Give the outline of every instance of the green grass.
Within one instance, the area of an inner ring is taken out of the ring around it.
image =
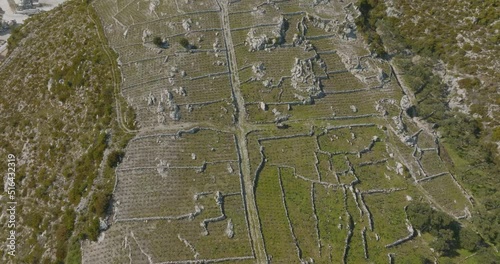
[[[293,262],[297,261],[297,255],[290,231],[289,232],[288,221],[286,217],[282,201],[277,168],[275,167],[266,166],[259,176],[259,180],[256,192],[256,198],[265,246],[266,246],[267,255],[277,261],[288,261]]]

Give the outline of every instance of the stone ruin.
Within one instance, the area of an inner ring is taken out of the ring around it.
[[[148,29],[144,29],[143,32],[142,39],[143,43],[146,42],[147,38],[149,38],[152,34],[152,32]]]
[[[158,120],[158,123],[163,124],[166,120],[166,115],[168,111],[168,117],[173,120],[176,121],[180,120],[180,110],[179,106],[175,103],[174,98],[172,93],[166,89],[161,94],[160,100],[158,103],[156,111]],[[156,99],[151,93],[148,99],[148,105],[153,105],[156,103]],[[176,90],[181,95],[183,90],[185,94],[185,89],[181,87]]]
[[[156,8],[160,5],[160,0],[150,0],[149,8],[149,12],[150,14],[155,13]]]
[[[218,37],[216,37],[214,43],[212,45],[213,49],[216,54],[220,51],[220,46],[221,48],[220,42]]]
[[[257,35],[257,31],[253,28],[247,33],[247,37],[245,41],[245,46],[249,46],[249,52],[261,50],[265,50],[267,48],[272,47],[281,43],[282,43],[285,38],[286,31],[288,27],[288,23],[286,19],[282,15],[278,19],[277,26],[269,33],[270,37],[266,34]]]
[[[190,31],[191,29],[192,20],[189,17],[188,19],[184,19],[182,22],[182,27],[185,29],[183,30]]]
[[[306,20],[312,24],[313,26],[321,29],[325,31],[326,32],[331,32],[334,30],[335,26],[332,20],[327,20],[323,19],[318,16],[308,14],[305,16],[305,20]],[[301,22],[304,23],[304,21]]]
[[[251,29],[247,34],[247,39],[246,37],[245,45],[249,45],[249,51],[251,52],[255,51],[262,50],[267,46],[265,45],[269,42],[269,38],[265,35],[263,34],[259,36],[254,35],[256,34],[256,33],[255,29]]]
[[[321,94],[322,92],[319,81],[316,77],[313,71],[313,67],[312,65],[313,61],[311,59],[303,60],[296,58],[294,64],[291,70],[291,81],[292,87],[301,92],[306,92],[310,95],[317,96]]]
[[[254,75],[254,79],[257,80],[261,80],[261,79],[265,74],[265,69],[266,69],[263,63],[262,62],[258,62],[253,65],[252,66],[252,71]]]

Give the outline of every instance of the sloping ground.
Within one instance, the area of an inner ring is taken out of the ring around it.
[[[101,234],[98,242],[84,242],[83,263],[111,263],[116,262],[159,263],[228,262],[259,263],[272,262],[335,263],[384,262],[389,261],[416,262],[439,257],[429,248],[427,239],[418,237],[405,209],[415,201],[425,201],[456,218],[469,217],[468,208],[472,208],[471,197],[448,171],[440,155],[439,139],[429,130],[424,130],[404,113],[408,99],[391,65],[371,56],[356,30],[355,19],[359,14],[352,2],[339,3],[328,1],[280,1],[258,4],[247,1],[163,1],[138,2],[130,1],[95,1],[94,6],[99,14],[110,45],[117,53],[122,73],[121,91],[137,113],[139,133],[127,147],[127,154],[117,170],[111,228]]]
[[[465,225],[473,224],[473,229],[477,230],[485,240],[495,247],[500,243],[500,213],[498,205],[500,182],[496,177],[500,172],[499,85],[500,75],[498,69],[500,51],[499,47],[500,7],[497,1],[447,1],[437,5],[431,0],[408,1],[359,1],[364,7],[365,19],[359,21],[367,31],[376,31],[392,59],[392,63],[399,74],[413,105],[409,113],[423,124],[428,123],[440,138],[440,156],[454,175],[474,196],[475,207],[471,212],[471,222],[465,221]],[[426,153],[418,156],[423,160],[436,160]],[[436,163],[430,167],[438,168]]]
[[[99,226],[98,217],[104,215],[113,183],[113,169],[104,161],[110,150],[122,147],[126,142],[126,138],[115,121],[112,66],[99,40],[97,28],[86,10],[88,6],[80,1],[71,1],[51,11],[28,19],[23,27],[17,28],[9,42],[9,57],[0,65],[0,154],[3,158],[2,170],[7,172],[6,155],[13,154],[16,158],[15,197],[11,200],[6,196],[7,192],[2,194],[2,210],[0,240],[6,241],[10,230],[16,230],[16,250],[14,258],[8,255],[7,243],[1,243],[2,263],[73,263],[79,259],[79,238],[97,238]],[[10,228],[7,221],[9,216],[6,210],[8,201],[17,201],[15,229]]]

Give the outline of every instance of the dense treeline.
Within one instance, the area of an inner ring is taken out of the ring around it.
[[[413,203],[408,206],[407,211],[409,218],[414,227],[423,232],[432,234],[436,239],[429,245],[443,255],[451,255],[456,254],[455,250],[462,248],[473,252],[484,246],[484,243],[479,235],[478,235],[471,230],[463,227],[451,217],[444,213],[434,210],[426,204],[422,203]]]
[[[484,1],[472,3],[454,2],[449,5],[474,5],[480,13],[476,20],[460,23],[456,20],[447,27],[448,22],[421,20],[417,23],[408,23],[410,15],[418,16],[420,11],[428,15],[436,14],[442,21],[438,8],[433,1],[419,1],[420,7],[415,3],[404,10],[402,17],[387,16],[386,7],[383,1],[373,0],[359,0],[358,4],[361,16],[356,19],[358,27],[367,40],[371,49],[379,56],[392,60],[402,73],[404,82],[415,96],[417,103],[408,114],[433,124],[440,136],[443,147],[442,157],[449,162],[450,169],[465,186],[470,190],[477,199],[472,220],[481,235],[489,244],[500,245],[500,182],[497,178],[500,173],[500,158],[494,141],[500,140],[500,128],[484,127],[485,122],[494,127],[497,121],[489,118],[486,112],[485,101],[489,100],[489,94],[494,92],[494,82],[482,81],[475,77],[462,78],[457,84],[468,91],[472,104],[470,114],[465,114],[451,108],[449,104],[449,89],[435,73],[434,69],[441,61],[467,74],[476,74],[481,71],[494,77],[499,74],[480,64],[490,61],[468,63],[464,56],[469,52],[481,52],[487,49],[492,49],[500,43],[498,36],[484,34],[483,47],[466,42],[462,45],[458,43],[463,40],[454,29],[491,31],[500,26],[489,23],[500,18],[498,1]],[[430,226],[434,236],[440,238],[435,244],[446,251],[460,245],[461,234],[452,228],[436,228],[430,220],[420,227],[423,231]],[[431,213],[431,218],[437,214],[426,209],[421,214]],[[461,245],[467,250],[474,249],[469,245]],[[450,12],[446,15],[454,16],[458,12]]]
[[[376,22],[384,17],[385,9],[383,5],[380,5],[378,0],[360,0],[358,4],[361,15],[356,20],[356,24],[358,28],[364,36],[369,45],[370,49],[376,54],[383,57],[387,55],[381,38],[376,31]]]

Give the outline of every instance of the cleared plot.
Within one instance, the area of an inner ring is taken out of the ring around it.
[[[122,69],[126,83],[123,88],[126,92],[131,89],[143,91],[143,87],[155,82],[163,80],[166,86],[171,86],[180,81],[194,80],[219,76],[221,73],[228,72],[226,59],[224,57],[216,58],[213,53],[201,52],[194,53],[177,53],[173,55],[156,55],[153,57],[123,64]],[[225,88],[226,91],[230,91],[229,82],[222,87],[213,87],[216,88]]]
[[[423,149],[430,148],[435,148],[437,147],[434,137],[430,134],[424,131],[418,135],[418,143],[419,147]]]
[[[297,254],[292,235],[289,228],[289,225],[282,199],[281,190],[279,181],[278,168],[266,165],[260,174],[256,190],[256,199],[262,230],[265,245],[268,257],[277,262],[286,262],[293,263],[299,261]]]
[[[347,235],[345,217],[344,200],[342,190],[335,190],[316,185],[314,194],[315,196],[316,207],[318,218],[318,222],[321,245],[321,258],[327,263],[341,262],[344,246],[344,241]]]
[[[267,4],[269,3],[263,2],[245,1],[233,0],[229,6],[229,10],[230,14],[233,13],[237,13],[249,11],[255,11],[254,8],[258,6],[257,11],[266,9],[264,10],[272,12],[274,8],[276,11],[273,12],[280,12],[277,10],[272,5]]]
[[[280,166],[286,166],[295,168],[295,173],[296,173],[309,179],[317,179],[317,176],[314,165],[314,153],[316,149],[316,143],[314,142],[314,138],[306,135],[301,137],[272,140],[262,142],[262,146],[264,146],[264,152],[269,164]]]
[[[173,41],[170,39],[174,36],[184,36],[189,37],[196,33],[203,32],[210,32],[223,30],[221,28],[220,14],[217,12],[208,12],[198,15],[178,15],[166,18],[162,18],[157,21],[147,22],[139,24],[134,24],[127,28],[126,38],[129,43],[143,43],[143,37],[146,41],[151,42],[155,36],[165,37],[172,45]],[[148,36],[145,37],[144,32],[149,32]]]
[[[252,6],[245,10],[247,12],[239,11],[234,11],[233,12],[234,8],[230,8],[230,12],[229,17],[232,30],[233,29],[255,27],[259,25],[266,24],[270,24],[274,23],[276,19],[280,17],[280,11],[276,9],[269,5],[264,5],[256,10],[254,10]],[[231,5],[237,7],[239,5]],[[253,2],[253,3],[255,7],[255,2]]]
[[[305,118],[308,117],[312,118],[316,117],[355,116],[370,114],[375,114],[375,102],[384,98],[391,98],[393,91],[381,90],[379,92],[371,90],[358,90],[360,91],[338,94],[328,95],[320,99],[316,100],[314,106],[297,106],[294,110],[295,112],[294,116]],[[353,111],[351,105],[355,107],[357,111]],[[314,107],[314,110],[310,109]]]
[[[349,242],[346,249],[344,249],[344,254],[346,257],[346,263],[361,263],[364,259],[364,252],[363,243],[362,239],[361,232],[363,228],[368,228],[368,217],[360,212],[361,208],[358,206],[359,202],[359,199],[353,191],[346,189],[347,201],[347,211],[349,212],[349,216],[346,216],[346,224],[345,228],[351,230],[352,234],[349,239]],[[344,241],[344,247],[346,244]]]
[[[229,79],[227,75],[222,75],[222,76],[202,78],[194,80],[184,79],[176,81],[174,85],[170,84],[167,80],[160,80],[152,82],[140,87],[128,89],[123,93],[131,98],[137,98],[131,103],[137,103],[137,107],[147,107],[156,108],[162,97],[163,96],[165,102],[167,98],[167,91],[168,91],[176,104],[183,105],[190,104],[194,105],[221,100],[230,100],[231,96],[231,90],[229,84]],[[146,99],[151,95],[155,98],[156,104],[152,104]]]
[[[110,230],[110,234],[116,235],[117,239],[111,240],[107,240],[105,244],[101,245],[104,249],[118,251],[122,257],[118,258],[112,258],[98,248],[86,251],[92,253],[87,256],[84,255],[84,262],[95,263],[113,263],[113,261],[122,261],[118,263],[129,263],[128,256],[131,256],[132,263],[149,263],[149,259],[154,263],[166,262],[177,263],[183,261],[192,261],[213,260],[225,258],[231,258],[234,262],[238,258],[252,258],[252,255],[247,233],[235,233],[232,239],[225,234],[226,225],[228,220],[216,225],[212,228],[213,232],[206,236],[201,234],[199,223],[196,221],[154,221],[134,223],[119,223],[113,226]],[[114,232],[117,229],[122,229],[115,233]],[[96,254],[91,254],[97,251]]]
[[[131,141],[127,149],[126,163],[118,169],[123,170],[139,168],[157,168],[157,166],[164,168],[171,168],[187,166],[200,167],[204,163],[235,161],[237,160],[237,156],[235,148],[233,135],[226,133],[210,130],[202,130],[192,133],[183,133],[178,136],[174,133],[157,134],[149,135],[147,134]]]
[[[134,44],[129,44],[117,46],[113,47],[116,52],[117,52],[119,56],[119,60],[123,66],[123,64],[138,62],[149,59],[154,59],[160,57],[164,58],[172,52],[168,51],[160,53],[155,49],[151,49],[140,43],[136,43]],[[124,76],[125,78],[129,77],[130,78],[140,78],[140,76]]]
[[[320,53],[324,51],[330,51],[335,50],[336,46],[334,43],[333,38],[335,38],[339,36],[333,33],[334,32],[330,32],[328,33],[324,32],[323,34],[325,34],[323,36],[319,36],[315,38],[313,38],[309,37],[311,43],[315,48],[318,53]],[[329,71],[330,70],[334,69],[334,67],[329,67]],[[324,56],[320,55],[321,59],[322,58]]]
[[[116,206],[117,212],[116,216],[118,220],[135,218],[159,217],[164,218],[188,218],[188,215],[199,212],[201,216],[206,218],[215,217],[219,214],[219,210],[214,201],[213,197],[217,191],[224,193],[236,193],[240,192],[239,185],[239,176],[235,173],[231,174],[227,172],[226,168],[231,165],[225,164],[219,164],[215,165],[207,165],[206,171],[202,173],[197,173],[195,169],[163,169],[160,173],[155,170],[147,170],[118,172],[118,182],[115,192],[115,200],[120,203]],[[207,193],[207,195],[200,195],[202,193]],[[172,204],[176,204],[176,206],[168,206]]]
[[[366,230],[366,238],[368,247],[369,259],[377,263],[385,263],[387,260],[387,253],[396,251],[399,252],[399,248],[406,247],[408,243],[413,243],[412,240],[394,248],[388,250],[385,246],[409,235],[406,224],[404,208],[407,204],[405,192],[400,191],[387,194],[377,194],[363,195],[365,201],[369,211],[372,215],[373,219],[374,228],[373,232]]]
[[[144,107],[136,109],[136,113],[141,128],[154,127],[168,129],[172,125],[177,125],[185,123],[183,122],[190,123],[195,123],[194,122],[208,125],[219,126],[226,126],[234,123],[232,114],[233,112],[232,103],[227,100],[222,100],[211,103],[203,104],[193,104],[179,105],[178,114],[181,120],[177,121],[172,119],[169,115],[169,111],[162,112],[159,116],[157,110],[157,106]]]
[[[326,54],[320,53],[320,58],[325,62],[327,69],[328,72],[332,72],[347,71],[343,62],[342,62],[340,57],[335,53],[330,53]]]
[[[88,241],[84,241],[82,245],[82,263],[94,263],[98,264],[117,263],[130,263],[129,255],[132,251],[132,245],[134,248],[133,252],[137,252],[136,246],[134,241],[132,239],[131,244],[126,244],[124,239],[130,228],[135,226],[139,223],[122,223],[113,225],[110,229],[106,231],[105,238],[99,243],[91,243]]]
[[[235,48],[238,58],[238,64],[240,68],[247,65],[253,65],[261,62],[265,68],[262,80],[271,79],[275,80],[273,84],[278,84],[281,77],[287,76],[291,76],[291,69],[293,68],[296,58],[303,60],[315,57],[315,54],[311,51],[308,52],[299,47],[283,48],[276,48],[270,52],[262,51],[249,52],[247,47],[243,46],[239,46]],[[241,79],[242,82],[247,80]]]
[[[361,182],[356,187],[362,191],[377,189],[404,188],[408,185],[402,175],[397,175],[392,169],[391,171],[387,170],[387,164],[384,162],[374,165],[361,166],[356,166],[356,172]]]
[[[445,208],[455,216],[462,216],[465,214],[464,209],[471,204],[467,200],[461,190],[453,181],[450,175],[448,173],[447,175],[441,176],[428,181],[424,181],[420,183],[425,190],[432,196],[439,205]]]
[[[158,18],[157,14],[149,9],[150,4],[147,2],[133,1],[130,3],[125,5],[121,8],[119,10],[114,16],[120,23],[127,26],[132,25],[138,22],[141,22],[151,20]]]
[[[323,91],[326,93],[342,91],[358,90],[359,89],[366,88],[366,84],[363,83],[357,78],[349,72],[338,72],[340,73],[329,74],[329,79],[325,79],[321,81],[323,87]],[[329,67],[328,71],[331,71]]]
[[[426,151],[422,153],[422,155],[421,160],[420,160],[425,172],[426,172],[427,176],[431,176],[439,174],[447,171],[446,165],[444,163],[440,158],[436,151]]]
[[[306,181],[293,176],[293,170],[289,169],[281,168],[282,187],[283,189],[291,226],[293,227],[294,233],[297,239],[298,246],[300,247],[302,259],[309,260],[310,258],[317,259],[320,257],[318,236],[319,232],[315,232],[316,228],[315,212],[313,210],[312,192],[311,190],[312,184]]]
[[[343,154],[352,153],[356,154],[364,149],[368,150],[378,144],[384,144],[380,140],[383,134],[377,127],[373,126],[374,127],[355,127],[332,130],[323,135],[318,137],[319,146],[321,150],[329,152],[333,154]],[[374,141],[374,137],[376,137],[377,141]]]
[[[332,170],[337,173],[340,173],[345,172],[349,170],[348,164],[346,160],[345,156],[341,155],[335,155],[331,157],[332,165]]]
[[[205,11],[210,10],[220,10],[219,6],[217,5],[216,1],[182,1],[176,0],[178,1],[161,1],[162,3],[157,7],[156,12],[159,14],[172,12],[172,10],[176,10],[180,14],[186,13],[193,14],[201,14]]]
[[[237,195],[229,196],[224,199],[224,208],[226,219],[224,220],[208,224],[209,236],[203,236],[193,237],[193,244],[197,249],[201,256],[209,256],[213,258],[219,258],[233,256],[251,256],[252,252],[250,243],[245,214],[242,198],[240,194]],[[227,233],[229,220],[232,225],[233,238],[229,238]]]

